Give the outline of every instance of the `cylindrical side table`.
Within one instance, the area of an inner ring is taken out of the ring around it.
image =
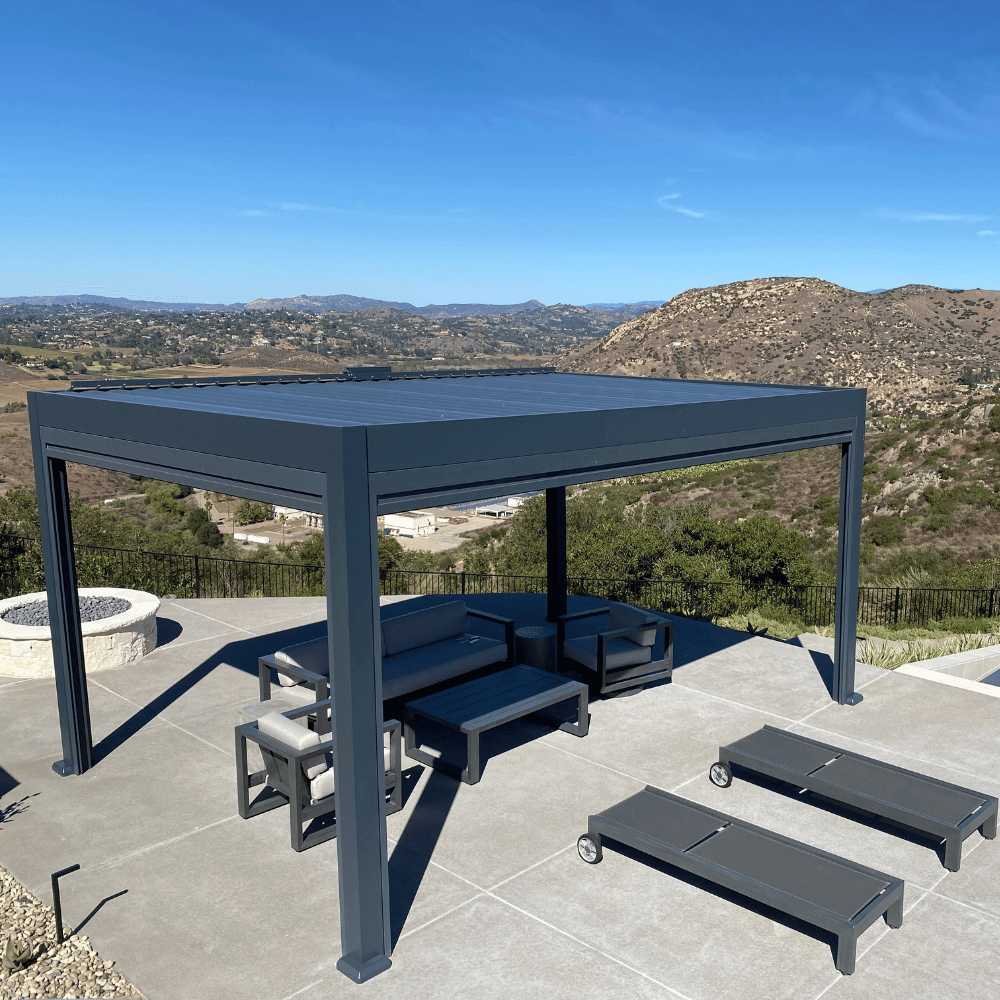
[[[555,673],[556,633],[556,626],[551,624],[522,626],[516,630],[517,663]]]

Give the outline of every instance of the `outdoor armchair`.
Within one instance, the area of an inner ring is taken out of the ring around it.
[[[271,711],[257,720],[236,727],[236,744],[239,816],[246,819],[288,804],[292,848],[298,853],[337,836],[336,815],[336,797],[332,751],[333,736],[324,737],[297,721],[312,716],[329,716],[330,700],[298,708],[281,713]],[[401,758],[401,723],[390,719],[383,724],[383,734],[388,736],[388,746],[383,748],[388,815],[402,809]],[[247,757],[247,739],[259,746],[266,770],[248,774]],[[267,784],[271,793],[250,802],[250,787]],[[321,817],[330,817],[327,824],[307,833],[302,827]]]
[[[673,626],[669,619],[623,604],[612,604],[606,607],[561,615],[557,620],[557,669],[562,672],[575,670],[581,673],[593,692],[603,695],[619,692],[672,676]],[[608,626],[605,630],[591,634],[566,638],[567,623],[601,615],[608,616]]]

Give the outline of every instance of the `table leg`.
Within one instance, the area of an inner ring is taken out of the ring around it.
[[[481,776],[479,753],[479,739],[481,733],[477,730],[467,733],[467,765],[462,774],[462,780],[469,784],[479,783]]]
[[[566,721],[559,726],[560,730],[568,732],[579,737],[583,737],[587,735],[589,731],[589,713],[588,709],[589,701],[589,691],[585,685],[580,692],[578,698],[578,718],[576,723]]]

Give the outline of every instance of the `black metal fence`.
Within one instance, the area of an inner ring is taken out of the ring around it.
[[[569,594],[625,602],[670,613],[700,617],[722,617],[756,610],[765,614],[794,617],[808,626],[825,626],[834,623],[835,586],[829,585],[751,587],[735,582],[711,583],[676,580],[569,578],[567,582]],[[991,618],[1000,613],[997,589],[919,589],[883,587],[859,587],[858,622],[864,625],[925,624],[929,621],[950,618]],[[391,570],[380,573],[382,594],[545,593],[545,576],[510,576],[463,573],[432,573]]]
[[[78,582],[81,587],[121,587],[147,591],[160,596],[195,597],[279,597],[321,595],[325,593],[324,567],[248,560],[224,559],[197,555],[149,552],[129,549],[76,544],[74,548]],[[45,586],[40,543],[16,536],[0,536],[0,591],[3,597],[43,590]]]
[[[77,544],[75,552],[79,586],[115,586],[148,591],[159,596],[198,597],[280,597],[322,595],[326,592],[323,566],[228,559]],[[676,580],[608,579],[568,577],[569,594],[625,602],[669,613],[707,618],[760,611],[765,617],[792,617],[808,626],[827,626],[834,621],[835,588],[831,585],[751,587],[735,582],[711,583]],[[947,618],[991,618],[1000,613],[997,589],[919,589],[861,586],[858,596],[858,623],[864,625],[922,624]],[[387,570],[380,572],[381,594],[438,594],[545,593],[545,576],[445,573]],[[0,598],[45,589],[40,545],[36,540],[10,535],[0,535]]]

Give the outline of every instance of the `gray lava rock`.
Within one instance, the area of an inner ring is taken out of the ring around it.
[[[86,623],[112,617],[131,609],[131,602],[121,598],[106,596],[79,596],[81,622]],[[47,600],[29,603],[10,608],[0,616],[6,622],[19,625],[48,627],[50,624]]]

